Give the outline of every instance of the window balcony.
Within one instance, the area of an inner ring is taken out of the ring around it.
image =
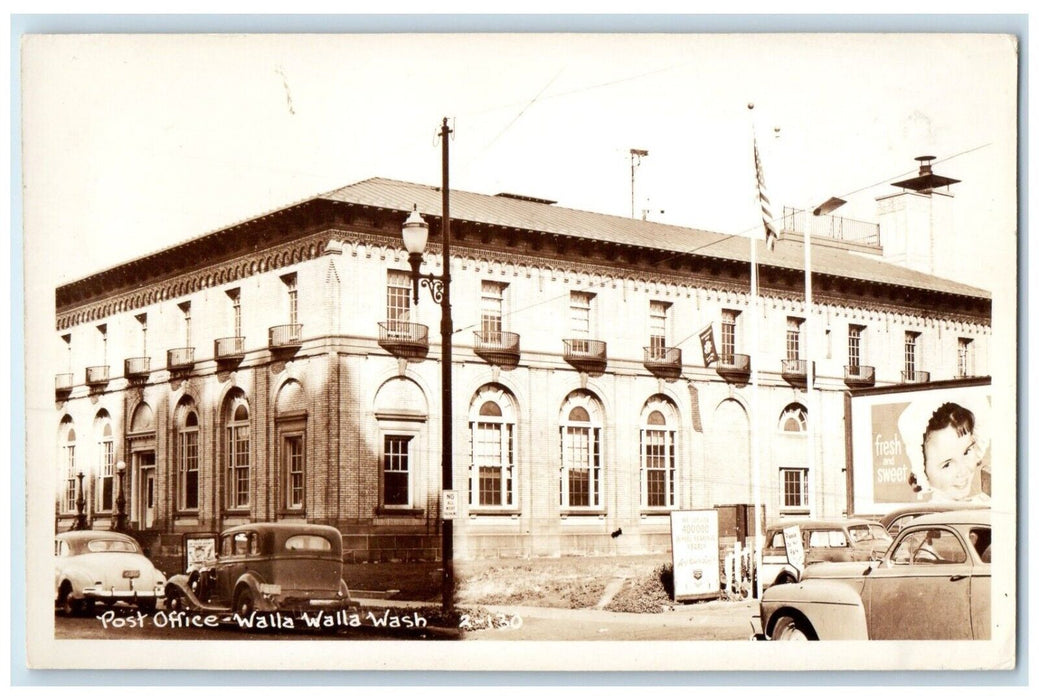
[[[194,365],[194,347],[185,347],[167,350],[167,369],[171,371],[191,369]]]
[[[109,365],[95,366],[86,368],[86,384],[92,387],[98,387],[106,385],[109,380]]]
[[[926,371],[902,371],[901,378],[902,383],[926,383],[930,381],[930,373]]]
[[[750,355],[734,353],[723,353],[718,355],[718,358],[715,363],[715,370],[724,378],[728,381],[738,382],[747,380],[751,372],[751,360]]]
[[[285,325],[274,326],[269,328],[269,339],[268,346],[270,350],[289,349],[296,349],[300,347],[302,343],[301,338],[302,324],[287,324]]]
[[[782,359],[781,376],[787,381],[793,383],[807,383],[808,361],[800,359],[790,360],[792,359]],[[814,362],[812,367],[814,375]]]
[[[428,327],[422,324],[391,320],[379,323],[379,335],[378,344],[392,354],[398,357],[411,360],[425,358],[429,351]]]
[[[844,381],[850,387],[869,387],[875,385],[875,368],[871,366],[859,365],[845,365]]]
[[[680,348],[657,346],[645,346],[644,351],[644,366],[653,374],[660,377],[674,379],[681,375],[682,367],[682,352]]]
[[[214,357],[218,363],[227,363],[227,364],[240,362],[244,357],[244,337],[239,336],[214,339]]]
[[[150,371],[150,357],[135,357],[124,359],[124,376],[128,379],[137,379],[146,378]]]
[[[520,336],[516,333],[501,331],[487,331],[485,332],[474,332],[474,352],[490,364],[505,367],[512,368],[518,365],[520,354]]]
[[[594,373],[600,373],[606,369],[606,342],[601,340],[583,339],[564,339],[564,360],[579,370]]]
[[[55,375],[55,391],[57,396],[62,397],[66,397],[71,393],[73,386],[73,373],[62,373]]]

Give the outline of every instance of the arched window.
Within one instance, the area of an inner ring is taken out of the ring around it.
[[[97,493],[96,494],[96,509],[100,512],[111,512],[114,504],[114,449],[113,434],[109,414],[105,411],[101,411],[95,420],[95,432],[97,436],[98,454]]]
[[[577,391],[570,394],[565,401],[560,415],[561,475],[561,507],[566,508],[579,508],[598,509],[602,507],[602,449],[603,431],[602,409],[596,398],[585,391]]]
[[[226,411],[226,432],[227,436],[226,447],[226,504],[229,509],[247,509],[250,504],[251,469],[250,464],[250,421],[248,403],[240,393],[228,399]]]
[[[71,419],[66,417],[62,422],[59,433],[61,444],[61,481],[63,485],[61,501],[61,512],[68,514],[76,512],[77,469],[76,464],[76,434]]]
[[[641,455],[640,453],[642,506],[646,508],[670,508],[675,506],[676,460],[676,442],[677,410],[669,400],[661,396],[656,396],[648,400],[642,412],[640,436]]]
[[[515,507],[515,453],[516,411],[514,398],[499,387],[485,386],[476,393],[470,407],[469,417],[472,467],[470,473],[470,505],[477,507]]]
[[[782,413],[779,422],[779,430],[785,432],[802,433],[806,431],[807,423],[807,412],[804,406],[798,403],[794,403],[787,406]]]
[[[177,430],[177,503],[180,510],[195,511],[199,506],[199,420],[194,404],[189,398],[185,398],[178,407],[176,420]]]

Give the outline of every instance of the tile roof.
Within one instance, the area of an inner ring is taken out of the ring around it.
[[[512,197],[479,194],[451,188],[450,203],[452,220],[461,220],[635,246],[750,263],[748,238],[661,223],[576,210]],[[818,245],[811,250],[813,272],[849,279],[986,299],[991,299],[991,293],[985,290],[912,270],[840,248]],[[322,195],[316,198],[409,212],[416,204],[421,214],[439,217],[441,213],[441,192],[437,187],[380,178],[371,178]],[[801,240],[787,238],[779,241],[774,251],[768,251],[763,245],[758,248],[759,264],[780,268],[803,270],[804,250]]]

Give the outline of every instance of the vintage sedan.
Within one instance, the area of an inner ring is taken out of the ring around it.
[[[291,523],[255,523],[232,527],[221,533],[214,558],[182,574],[171,577],[166,587],[166,607],[170,610],[188,610],[213,613],[234,613],[246,619],[255,613],[337,611],[356,605],[343,578],[342,535],[332,526]]]
[[[761,597],[757,639],[789,640],[949,640],[990,638],[991,590],[991,513],[988,509],[951,511],[918,516],[905,526],[881,559],[867,563],[818,563],[806,567],[800,582],[770,587]]]
[[[122,603],[134,605],[142,612],[154,612],[158,601],[163,597],[166,578],[143,553],[137,541],[127,535],[111,531],[77,530],[58,534],[55,538],[56,569],[55,574],[55,595],[56,609],[65,615],[91,614],[96,604],[111,605]]]
[[[868,561],[886,550],[892,539],[879,523],[859,518],[835,520],[799,519],[780,522],[766,530],[760,573],[763,589],[779,584],[798,581],[798,571],[788,562],[784,537],[784,529],[795,525],[799,527],[802,537],[806,563],[821,561]]]

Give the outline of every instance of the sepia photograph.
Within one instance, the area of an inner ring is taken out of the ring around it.
[[[25,373],[26,659],[31,669],[601,671],[1008,671],[1018,664],[1018,37],[992,33],[449,33],[438,29],[396,33],[24,34],[20,48]]]

